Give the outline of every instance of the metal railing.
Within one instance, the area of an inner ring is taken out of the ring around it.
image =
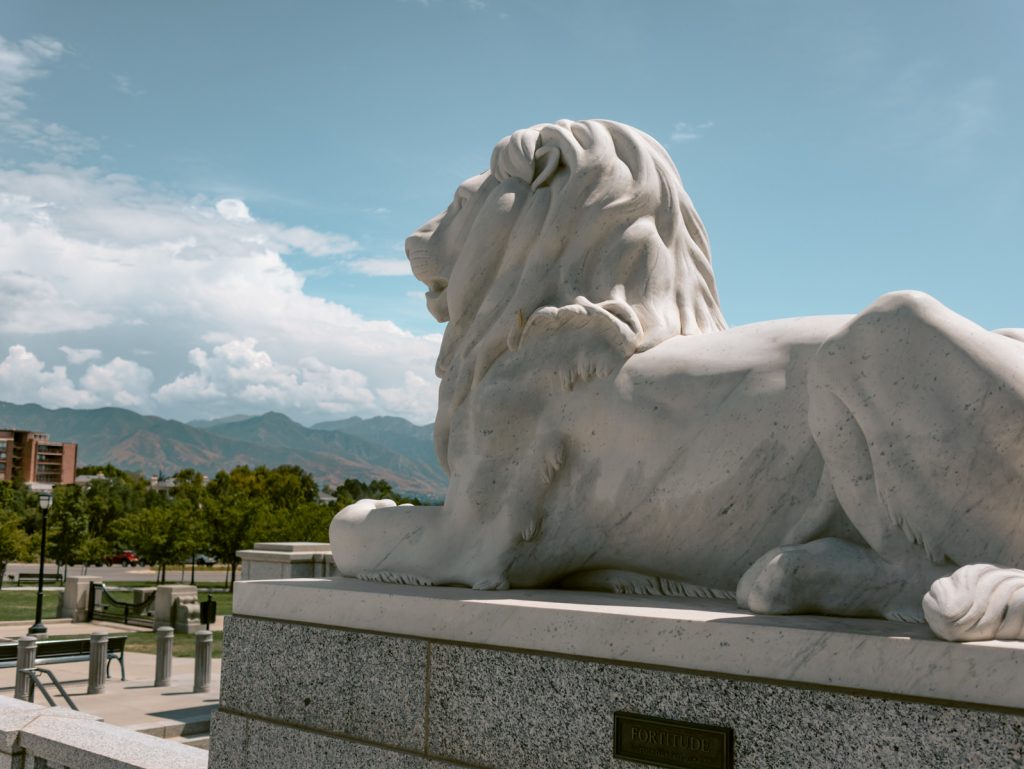
[[[153,609],[155,601],[155,592],[150,594],[142,601],[137,603],[122,601],[111,594],[103,583],[93,583],[89,596],[88,621],[103,620],[148,628],[154,628],[155,620]]]

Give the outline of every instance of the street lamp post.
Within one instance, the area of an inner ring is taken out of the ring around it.
[[[39,507],[42,513],[41,542],[35,620],[35,624],[28,630],[28,634],[38,636],[47,634],[47,629],[42,620],[43,583],[44,577],[47,513],[52,501],[52,495],[43,491],[39,496]]]

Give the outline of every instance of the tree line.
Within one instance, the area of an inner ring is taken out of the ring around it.
[[[52,504],[47,517],[46,556],[59,566],[102,563],[113,553],[128,549],[135,551],[139,558],[158,569],[158,581],[164,581],[167,566],[190,562],[196,552],[209,553],[231,567],[227,579],[233,584],[238,563],[236,552],[260,541],[327,541],[329,523],[338,509],[362,498],[386,498],[418,504],[419,500],[397,494],[386,481],[349,479],[335,488],[323,487],[335,499],[321,503],[320,490],[311,474],[297,466],[283,465],[276,468],[239,466],[229,471],[221,471],[208,481],[194,469],[181,470],[163,492],[142,476],[107,465],[79,468],[79,474],[98,476],[87,483],[54,487]],[[0,481],[0,585],[9,562],[38,559],[42,520],[37,494],[19,482]]]

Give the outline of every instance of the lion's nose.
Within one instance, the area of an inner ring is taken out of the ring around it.
[[[439,214],[422,225],[405,240],[405,248],[407,256],[411,259],[414,253],[425,248],[428,242],[438,226],[443,214]]]

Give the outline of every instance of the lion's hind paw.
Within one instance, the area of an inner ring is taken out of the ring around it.
[[[949,576],[936,580],[922,602],[925,618],[934,633],[943,639],[955,641],[1002,640],[1024,640],[1024,570],[997,567],[986,564],[973,564],[962,567]]]

